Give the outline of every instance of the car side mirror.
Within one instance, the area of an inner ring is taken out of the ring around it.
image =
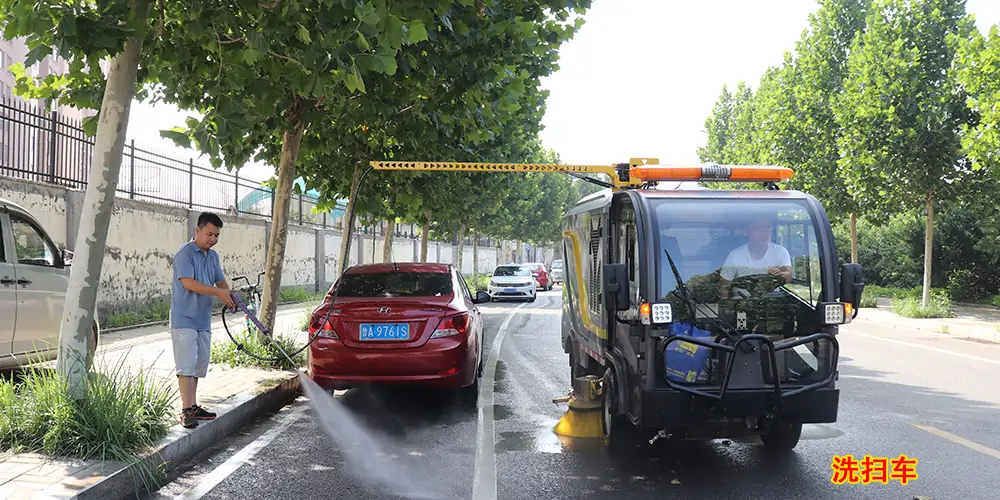
[[[627,264],[608,264],[603,266],[604,286],[604,291],[607,298],[611,300],[615,311],[621,311],[628,310],[630,306],[629,301],[628,270]]]
[[[68,267],[71,265],[73,258],[74,253],[66,248],[63,248],[61,253],[62,255],[63,266]]]
[[[478,291],[475,296],[473,300],[473,304],[479,304],[486,303],[491,301],[490,295],[486,292],[482,291]]]
[[[858,311],[865,286],[863,279],[862,268],[860,264],[853,263],[843,264],[841,275],[840,292],[840,301],[852,304],[854,311],[855,318]]]

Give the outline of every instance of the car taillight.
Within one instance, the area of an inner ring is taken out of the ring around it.
[[[457,315],[452,316],[442,319],[431,338],[440,338],[453,336],[461,334],[465,334],[469,325],[469,317],[467,313],[462,313]]]
[[[311,335],[315,335],[320,338],[335,339],[339,339],[339,337],[328,320],[326,312],[315,315],[311,321],[309,329]],[[339,313],[340,309],[335,309],[329,314],[332,315]]]

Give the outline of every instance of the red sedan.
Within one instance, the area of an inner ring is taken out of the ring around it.
[[[324,301],[312,314],[309,329],[311,336],[319,334],[308,350],[309,376],[326,389],[344,389],[372,384],[416,384],[434,387],[459,389],[473,402],[478,396],[478,382],[483,366],[483,320],[477,304],[490,301],[490,296],[484,292],[472,294],[464,279],[450,264],[399,263],[361,265],[350,268],[333,284]]]

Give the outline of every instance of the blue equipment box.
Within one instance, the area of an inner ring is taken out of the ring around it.
[[[672,341],[664,351],[666,378],[676,383],[689,383],[696,382],[704,372],[712,350],[706,347],[683,341]],[[675,322],[670,325],[671,335],[680,335],[709,340],[713,339],[713,333],[700,329],[690,324],[679,322]]]

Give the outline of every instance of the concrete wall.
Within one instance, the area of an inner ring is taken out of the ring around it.
[[[103,320],[109,314],[142,308],[169,297],[173,258],[179,246],[190,240],[200,211],[132,200],[119,197],[116,201],[109,230],[98,301],[99,317]],[[282,288],[302,288],[312,292],[328,289],[339,273],[339,255],[342,231],[298,225],[292,222],[289,227],[282,281]],[[57,245],[72,250],[78,228],[84,192],[41,183],[0,177],[0,197],[24,207],[38,219]],[[256,218],[231,216],[220,213],[224,225],[217,249],[228,279],[245,274],[253,283],[258,273],[264,269],[271,222]],[[354,235],[349,256],[350,265],[356,265],[363,254],[363,263],[382,262],[384,242],[382,237],[373,237],[369,235]],[[393,258],[400,263],[419,260],[419,239],[396,236],[393,242]],[[428,262],[457,264],[457,246],[444,242],[431,241],[428,245]],[[479,247],[479,273],[487,273],[498,264],[511,261],[498,248]],[[465,244],[462,272],[473,273],[473,249],[471,244]]]

